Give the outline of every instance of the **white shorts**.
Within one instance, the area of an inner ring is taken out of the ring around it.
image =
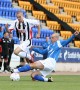
[[[39,71],[41,72],[40,73],[45,77],[50,74],[54,69],[55,71],[56,60],[52,58],[48,58],[44,60],[40,60],[40,62],[44,65],[44,69]]]
[[[24,52],[28,52],[30,47],[32,47],[30,45],[32,44],[31,40],[26,40],[21,44],[19,46]]]

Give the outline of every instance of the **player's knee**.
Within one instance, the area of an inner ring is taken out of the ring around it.
[[[33,75],[31,73],[31,78],[33,78]]]
[[[31,74],[31,77],[33,81],[35,81],[34,76],[35,75]]]
[[[33,72],[31,75],[32,80],[33,79],[34,79],[35,74]]]
[[[18,46],[14,51],[14,54],[17,55],[22,51]]]
[[[30,65],[32,69],[37,69],[37,67],[38,67],[36,63],[34,62],[35,63],[31,63]]]
[[[17,51],[15,50],[14,49],[14,54],[17,55],[18,55]]]

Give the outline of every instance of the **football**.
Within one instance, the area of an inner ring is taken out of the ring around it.
[[[20,79],[20,75],[17,73],[13,73],[10,75],[10,79],[13,81],[19,81]]]

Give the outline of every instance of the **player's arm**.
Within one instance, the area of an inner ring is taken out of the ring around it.
[[[47,52],[47,49],[43,49],[37,48],[33,48],[32,50],[43,55],[44,54]]]
[[[75,37],[75,36],[79,34],[78,30],[77,32],[76,30],[75,32],[70,38],[66,40],[62,40],[61,43],[62,46],[65,46],[71,42]]]
[[[39,20],[33,20],[29,19],[28,21],[27,19],[27,22],[33,24],[34,27],[34,25],[38,27],[38,32],[36,36],[36,38],[40,38],[40,24]]]
[[[9,32],[10,30],[10,32],[15,29],[15,23],[16,21],[17,20],[13,21],[8,29]]]
[[[38,29],[38,33],[36,37],[39,38],[40,38],[40,25],[37,25]]]
[[[8,33],[9,32],[10,32],[8,29],[9,24],[7,24],[9,23],[5,24],[4,33],[5,31],[6,29]]]

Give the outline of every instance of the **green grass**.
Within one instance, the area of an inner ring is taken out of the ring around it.
[[[8,77],[4,77],[6,76],[0,77],[0,90],[80,90],[80,76],[78,75],[59,75],[61,76],[57,75],[53,75],[55,76],[51,76],[54,78],[54,82],[44,82],[32,81],[30,77],[29,76],[23,77],[21,77],[20,81],[11,81],[9,77],[7,76]]]

